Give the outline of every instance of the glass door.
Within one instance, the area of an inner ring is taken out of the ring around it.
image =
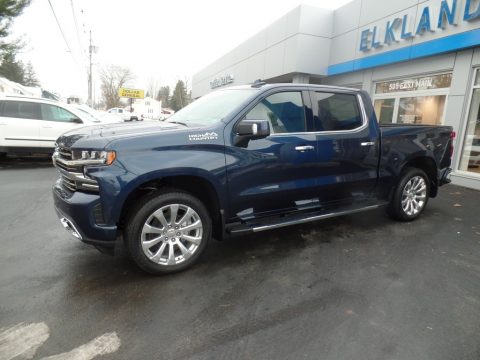
[[[385,99],[378,99],[374,100],[374,107],[378,122],[382,124],[388,124],[393,122],[395,109],[396,109],[395,102],[396,104],[396,98],[387,98]]]
[[[459,170],[466,171],[471,173],[480,174],[480,69],[476,69],[474,82],[471,95],[470,106],[467,121],[467,127],[460,162]]]

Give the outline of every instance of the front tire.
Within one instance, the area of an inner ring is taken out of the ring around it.
[[[388,214],[394,219],[402,221],[412,221],[419,217],[424,210],[428,202],[430,189],[430,182],[428,177],[423,170],[416,168],[408,168],[403,171],[397,186],[394,191],[393,195],[387,210]]]
[[[127,249],[134,262],[142,269],[152,274],[164,274],[182,271],[195,263],[203,252],[211,236],[211,219],[207,210],[201,201],[189,194],[173,190],[169,192],[157,192],[143,198],[128,217],[124,234]]]

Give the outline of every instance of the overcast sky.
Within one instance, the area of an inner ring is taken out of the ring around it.
[[[94,57],[94,75],[102,65],[113,64],[129,67],[135,75],[135,81],[130,85],[145,89],[151,79],[171,86],[179,79],[190,79],[193,74],[256,33],[301,3],[334,9],[352,0],[212,0],[194,1],[177,0],[169,1],[147,0],[50,0],[66,39],[65,41],[55,19],[48,0],[33,0],[31,6],[14,22],[13,37],[22,36],[27,45],[21,55],[22,61],[31,61],[43,87],[66,96],[76,94],[86,99],[87,90],[88,38],[91,29],[94,45],[98,47],[98,52]]]

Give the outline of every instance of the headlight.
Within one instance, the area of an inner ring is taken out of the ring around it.
[[[73,160],[79,163],[86,165],[108,165],[112,164],[116,157],[116,153],[113,151],[108,151],[86,150],[77,150],[73,152]]]

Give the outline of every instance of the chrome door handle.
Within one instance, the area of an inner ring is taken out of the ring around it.
[[[371,146],[375,145],[375,142],[363,142],[362,141],[361,146]]]
[[[295,149],[297,151],[302,151],[300,152],[311,150],[315,149],[314,148],[314,146],[306,145],[308,146],[296,146]]]

